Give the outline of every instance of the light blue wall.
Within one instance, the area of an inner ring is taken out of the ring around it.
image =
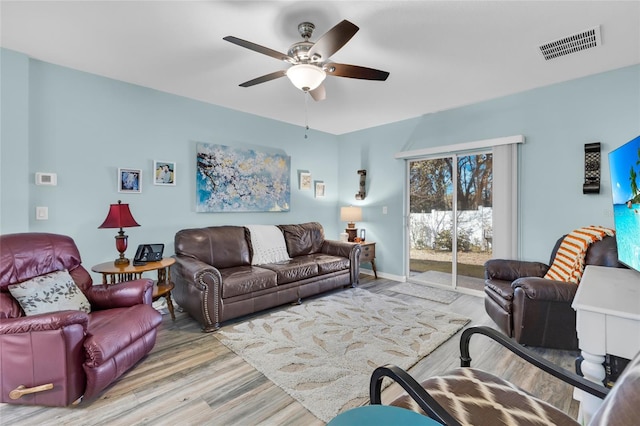
[[[165,243],[167,254],[173,254],[173,236],[181,228],[231,224],[274,224],[316,221],[322,223],[328,238],[338,238],[337,215],[338,166],[334,160],[338,155],[337,141],[334,135],[311,131],[305,140],[303,128],[263,118],[26,58],[20,54],[2,50],[2,61],[2,220],[0,232],[52,232],[70,235],[75,239],[87,267],[117,257],[114,240],[117,230],[97,228],[105,218],[110,204],[120,199],[129,204],[134,217],[143,226],[125,229],[129,239],[128,257],[132,257],[139,243]],[[291,157],[291,211],[287,213],[226,213],[208,214],[195,212],[195,146],[197,141],[235,146],[258,146],[282,149]],[[117,193],[117,167],[139,168],[143,170],[142,194]],[[176,187],[165,187],[152,185],[153,160],[177,162]],[[313,191],[299,191],[297,170],[310,171],[314,180],[323,180],[326,185],[326,197],[315,199]],[[55,172],[58,176],[58,186],[35,186],[34,172]],[[49,221],[35,221],[35,206],[48,206]]]
[[[598,224],[613,226],[606,153],[640,134],[640,66],[629,67],[507,97],[338,136],[312,131],[306,140],[303,128],[33,60],[18,53],[2,50],[2,139],[0,147],[0,232],[46,231],[71,235],[77,242],[87,266],[115,258],[114,230],[96,229],[106,215],[109,204],[123,199],[143,227],[127,229],[130,239],[129,258],[140,242],[163,242],[172,254],[174,233],[181,228],[228,224],[322,222],[328,238],[337,238],[345,224],[339,221],[339,206],[363,205],[363,221],[357,225],[367,230],[367,239],[377,242],[377,269],[390,276],[404,276],[404,161],[392,158],[396,152],[519,134],[526,136],[526,144],[521,147],[521,258],[547,260],[551,245],[561,234],[583,225]],[[291,158],[291,211],[287,213],[265,213],[211,214],[195,213],[195,141],[238,146],[249,145],[283,149]],[[602,191],[597,195],[582,195],[584,144],[600,140],[603,146]],[[117,167],[143,169],[143,194],[120,194],[116,188]],[[153,160],[177,161],[177,187],[154,186],[151,177]],[[310,171],[314,180],[326,182],[327,197],[315,199],[312,191],[298,191],[297,171]],[[40,171],[58,173],[57,187],[35,186],[34,173]],[[367,169],[367,198],[362,201],[355,200],[359,179],[357,169]],[[49,221],[35,221],[35,206],[49,206]]]
[[[0,143],[0,232],[21,231],[28,229],[28,213],[29,185],[28,156],[29,150],[28,81],[29,60],[23,55],[8,51],[2,51],[0,58],[0,70],[1,74],[0,83]]]
[[[404,275],[404,229],[403,225],[405,212],[404,202],[405,163],[393,158],[395,153],[399,151],[397,142],[409,138],[417,120],[414,119],[355,132],[340,137],[339,178],[341,183],[339,195],[340,205],[354,205],[361,206],[363,210],[363,221],[356,223],[357,227],[366,229],[366,239],[376,242],[376,269],[390,275],[394,278],[399,278]],[[366,190],[367,194],[364,200],[359,201],[354,198],[359,188],[359,180],[358,169],[367,169]],[[387,208],[387,213],[383,214],[383,207]],[[369,267],[365,263],[363,267]],[[346,225],[341,223],[342,228]]]
[[[393,159],[393,153],[520,134],[526,136],[526,143],[520,147],[520,252],[523,259],[547,261],[553,244],[561,235],[578,227],[595,224],[613,226],[607,153],[640,133],[640,66],[633,66],[464,107],[427,115],[414,119],[369,129],[341,136],[340,181],[351,184],[347,189],[343,184],[339,195],[341,204],[354,203],[355,165],[368,165],[369,195],[362,203],[365,213],[362,226],[372,231],[371,239],[377,241],[377,265],[379,269],[393,275],[404,275],[405,259],[400,257],[404,247],[403,194],[405,175],[404,161]],[[583,196],[582,187],[584,176],[584,143],[602,142],[602,177],[600,194]],[[389,205],[389,213],[386,217],[381,215],[381,205]]]

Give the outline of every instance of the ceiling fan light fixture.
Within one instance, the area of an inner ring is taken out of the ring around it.
[[[321,68],[317,66],[308,64],[300,64],[291,66],[286,72],[286,74],[295,87],[303,91],[311,91],[320,86],[326,77],[325,71]]]

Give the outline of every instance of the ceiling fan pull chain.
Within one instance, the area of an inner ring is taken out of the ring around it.
[[[305,133],[304,138],[307,139],[308,137],[308,132],[309,128],[308,121],[308,102],[309,92],[307,91],[304,92],[305,106]]]

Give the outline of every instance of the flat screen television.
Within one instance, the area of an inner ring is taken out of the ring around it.
[[[609,153],[609,162],[612,191],[614,220],[616,235],[618,258],[620,262],[640,272],[640,135],[634,139],[628,142]]]

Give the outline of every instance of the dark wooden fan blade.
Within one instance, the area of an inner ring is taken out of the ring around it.
[[[266,47],[232,36],[227,36],[222,39],[230,42],[240,46],[274,58],[280,60],[289,62],[294,63],[295,61],[294,59],[286,54],[282,53]]]
[[[254,79],[243,83],[238,86],[244,87],[248,87],[269,81],[282,77],[286,75],[286,70],[280,70]]]
[[[346,64],[330,63],[324,66],[324,68],[328,75],[360,79],[372,80],[385,81],[389,75],[388,72],[370,68]]]
[[[326,92],[324,84],[322,84],[315,89],[309,92],[312,98],[316,101],[321,101],[325,99],[326,97]]]
[[[344,20],[332,28],[317,40],[308,53],[310,58],[319,57],[322,61],[327,60],[351,39],[360,28],[347,20]]]

